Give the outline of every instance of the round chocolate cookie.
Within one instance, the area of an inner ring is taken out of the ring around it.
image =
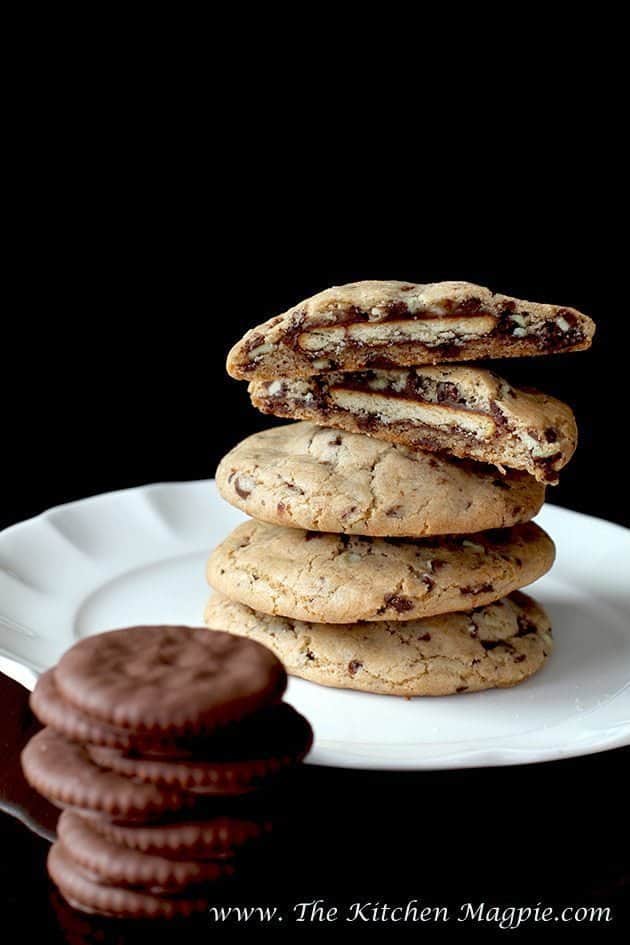
[[[543,609],[531,598],[518,591],[503,599],[474,610],[409,621],[336,625],[309,623],[258,613],[245,606],[216,594],[207,605],[206,618],[211,626],[262,641],[274,649],[291,674],[322,685],[397,696],[439,696],[515,685],[524,681],[541,668],[551,652],[553,644],[549,620]]]
[[[40,721],[71,740],[124,750],[134,750],[172,756],[187,756],[195,749],[191,739],[174,739],[157,733],[152,736],[109,725],[92,718],[61,697],[55,681],[55,670],[51,669],[43,673],[39,678],[29,700],[30,707]]]
[[[74,861],[81,867],[97,877],[100,882],[115,886],[138,888],[154,893],[181,891],[188,887],[216,881],[233,875],[233,866],[227,860],[192,860],[172,859],[156,854],[150,854],[125,846],[118,845],[95,830],[90,822],[73,811],[64,811],[59,820],[57,830],[59,839]]]
[[[106,819],[94,817],[90,822],[91,827],[100,834],[114,843],[145,853],[176,859],[195,860],[232,858],[247,846],[260,840],[273,829],[272,819],[247,819],[235,816],[220,816],[204,820],[171,820],[153,824],[130,826],[114,823]]]
[[[534,522],[466,536],[453,536],[418,539],[388,539],[317,533],[274,526],[250,520],[237,527],[214,551],[208,562],[208,581],[215,590],[260,612],[327,624],[363,621],[403,621],[482,606],[536,580],[552,567],[555,551],[552,540]]]
[[[510,471],[502,475],[495,467],[419,450],[414,450],[375,438],[300,422],[265,430],[243,440],[223,458],[216,472],[217,487],[223,498],[252,517],[267,523],[327,532],[392,537],[416,537],[477,532],[491,528],[500,528],[531,520],[540,511],[546,487],[528,474]]]
[[[100,767],[90,757],[87,747],[67,739],[50,728],[45,728],[30,740],[23,751],[21,758],[24,775],[33,788],[57,806],[72,807],[100,813],[112,818],[124,821],[142,821],[154,819],[165,812],[172,812],[194,807],[194,796],[170,787],[136,781]]]
[[[81,868],[72,857],[63,843],[55,842],[50,850],[47,863],[49,875],[69,904],[81,911],[119,918],[142,919],[172,919],[178,917],[187,917],[204,911],[208,905],[208,896],[198,889],[176,895],[156,895],[146,892],[109,885],[99,882],[97,877]]]
[[[208,733],[223,725],[243,719],[278,700],[286,687],[286,675],[281,664],[269,650],[252,641],[238,640],[228,634],[208,634],[205,629],[176,626],[140,626],[101,634],[81,640],[65,653],[54,671],[55,681],[62,698],[83,712],[106,724],[170,738]]]
[[[235,732],[232,738],[207,742],[200,746],[199,754],[196,758],[181,761],[163,760],[124,754],[116,750],[88,746],[88,752],[97,764],[137,781],[148,782],[206,795],[232,795],[243,794],[258,789],[279,773],[299,763],[309,751],[312,744],[312,730],[308,722],[288,704],[282,703],[259,714],[260,718],[241,734]]]

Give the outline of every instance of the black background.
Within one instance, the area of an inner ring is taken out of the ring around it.
[[[87,105],[77,125],[63,117],[40,138],[47,155],[28,153],[10,254],[16,296],[4,320],[3,487],[0,514],[3,527],[69,499],[149,482],[212,476],[219,457],[242,437],[271,423],[250,406],[244,386],[228,379],[223,370],[227,349],[247,328],[326,286],[364,278],[468,279],[523,298],[575,306],[597,319],[598,332],[591,352],[501,364],[501,373],[569,401],[577,414],[581,437],[578,453],[549,498],[558,503],[628,525],[626,353],[629,335],[620,186],[609,156],[594,165],[581,149],[582,139],[526,138],[494,129],[474,139],[445,133],[420,136],[410,120],[373,139],[350,116],[343,135],[328,133],[326,115],[317,115],[312,136],[303,127],[265,125],[260,111],[229,120],[171,100],[150,108],[135,98],[121,116],[103,115],[96,124]],[[576,930],[585,938],[613,937],[628,916],[628,749],[587,758],[529,767],[415,775],[306,771],[288,805],[294,819],[293,844],[236,894],[243,900],[306,898],[453,901],[615,903],[616,927]],[[53,940],[55,920],[43,875],[44,845],[3,816],[3,913]]]

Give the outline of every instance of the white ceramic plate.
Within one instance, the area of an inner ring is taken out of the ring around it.
[[[551,616],[556,648],[546,668],[517,688],[448,697],[410,700],[324,688],[301,680],[291,680],[287,698],[311,720],[317,736],[310,763],[342,767],[388,769],[432,769],[513,764],[565,758],[630,744],[630,532],[610,523],[548,505],[537,519],[557,543],[558,557],[554,569],[531,589]],[[149,486],[102,495],[56,508],[0,533],[0,669],[29,687],[78,637],[125,625],[175,622],[200,626],[208,592],[203,571],[208,552],[244,517],[221,500],[212,481]]]

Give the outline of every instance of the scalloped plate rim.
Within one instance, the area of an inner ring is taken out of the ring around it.
[[[367,741],[351,743],[347,739],[321,738],[309,759],[310,764],[338,767],[383,770],[428,770],[508,765],[544,762],[591,754],[630,744],[630,665],[627,684],[614,693],[610,700],[586,713],[580,721],[590,720],[583,732],[577,734],[570,729],[577,719],[566,719],[544,729],[546,734],[559,727],[556,737],[560,740],[563,728],[570,740],[546,745],[540,735],[538,744],[532,743],[532,732],[505,736],[486,737],[484,746],[473,739],[456,742],[409,742],[410,752],[405,756],[405,742],[400,747],[403,757],[397,757],[396,746],[389,745],[390,757],[375,757],[375,748],[389,743]],[[81,515],[104,503],[126,500],[158,490],[188,492],[192,489],[208,489],[208,515],[214,500],[222,503],[219,509],[229,517],[242,516],[219,499],[214,480],[197,479],[171,482],[158,482],[101,493],[57,505],[0,532],[0,557],[8,540],[41,522],[78,510]],[[549,516],[579,524],[580,530],[605,529],[613,543],[627,541],[630,550],[630,531],[619,524],[547,503],[545,507]],[[0,645],[0,670],[28,687],[36,677],[35,663],[4,645]],[[304,686],[318,689],[318,701],[326,700],[327,694],[339,692],[299,680],[292,680],[289,699]],[[630,616],[625,606],[603,593],[600,598],[620,617]],[[360,698],[391,699],[360,694]],[[568,570],[570,558],[566,554],[563,563]],[[188,549],[189,554],[200,550],[197,545]],[[607,715],[616,716],[616,721],[606,720]],[[600,595],[591,592],[591,597],[596,600]],[[616,712],[611,712],[612,703],[616,703]]]

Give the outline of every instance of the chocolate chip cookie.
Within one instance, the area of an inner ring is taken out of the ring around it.
[[[502,475],[493,467],[402,446],[365,436],[303,422],[269,429],[245,439],[223,458],[216,472],[217,489],[226,500],[249,515],[264,522],[327,532],[395,537],[466,533],[508,526],[533,519],[544,501],[545,487],[528,474],[514,471]]]
[[[278,377],[295,378],[336,370],[355,371],[373,367],[393,367],[584,350],[590,346],[595,328],[591,319],[572,308],[524,301],[497,293],[470,283],[453,281],[428,284],[416,284],[393,281],[365,281],[327,289],[249,331],[229,352],[227,370],[234,378],[271,380]]]
[[[541,668],[553,648],[549,621],[544,611],[534,600],[517,591],[503,599],[478,609],[404,622],[362,623],[331,625],[303,622],[260,613],[218,594],[211,598],[204,615],[209,625],[259,641],[273,649],[291,674],[327,686],[400,696],[437,696],[517,685]]]
[[[248,386],[252,402],[262,412],[295,419],[303,419],[352,432],[360,432],[414,449],[445,452],[458,457],[525,471],[539,481],[554,484],[558,481],[558,473],[571,458],[577,443],[577,428],[572,411],[567,405],[542,393],[520,390],[489,371],[476,367],[450,365],[437,367],[322,374],[304,379],[255,380]]]
[[[555,552],[553,543],[543,530],[532,523],[465,536],[436,537],[416,540],[375,538],[321,533],[280,527],[249,520],[238,527],[213,552],[208,563],[208,581],[214,589],[258,611],[309,621],[340,624],[361,621],[402,621],[484,605],[536,580],[552,566]]]

